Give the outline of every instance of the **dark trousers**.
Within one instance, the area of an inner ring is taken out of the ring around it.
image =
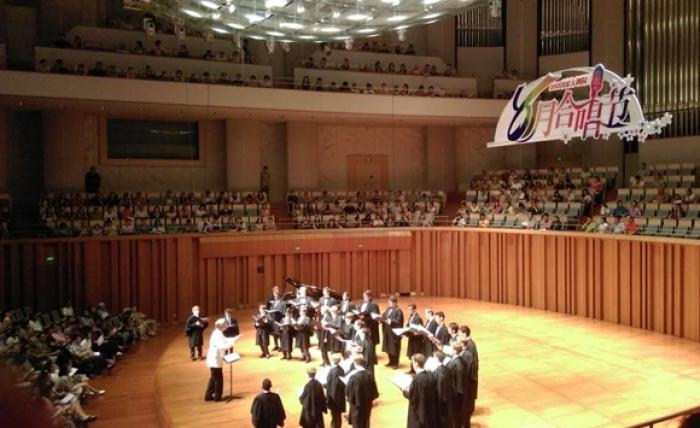
[[[221,400],[223,389],[223,368],[210,368],[210,377],[205,395],[205,400],[213,400],[217,401]]]
[[[198,357],[202,357],[202,345],[199,345],[195,347],[190,347],[190,350],[191,358],[194,358],[195,356],[195,348],[197,351]]]
[[[399,364],[399,358],[400,354],[387,354],[389,358],[389,363],[387,363],[391,366],[398,366]]]
[[[342,411],[338,410],[329,409],[331,414],[331,418],[330,427],[333,428],[341,428],[342,424]]]

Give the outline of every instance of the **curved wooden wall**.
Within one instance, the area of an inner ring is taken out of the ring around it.
[[[700,242],[671,239],[605,236],[570,233],[432,228],[297,232],[293,231],[229,235],[196,235],[121,237],[110,239],[79,239],[10,241],[0,244],[0,307],[9,308],[31,305],[43,310],[70,298],[78,307],[103,301],[114,310],[134,304],[161,321],[182,320],[193,303],[201,304],[206,312],[220,312],[225,306],[252,305],[267,298],[272,285],[281,284],[285,276],[295,276],[303,281],[350,291],[356,299],[366,287],[378,293],[409,292],[433,296],[459,297],[532,307],[647,329],[700,341]]]

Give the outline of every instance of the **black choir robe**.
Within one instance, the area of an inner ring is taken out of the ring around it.
[[[346,340],[354,340],[356,333],[354,326],[352,323],[344,323],[343,327],[342,328],[342,338]],[[339,343],[340,343],[343,351],[347,348],[347,345],[343,342],[341,342],[337,340],[334,340]]]
[[[436,380],[438,400],[438,417],[441,428],[453,428],[454,424],[452,407],[453,389],[453,380],[450,369],[444,365],[440,365],[433,373]]]
[[[296,332],[291,324],[295,321],[291,318],[284,317],[280,323],[284,326],[279,327],[280,331],[281,344],[280,342],[281,351],[286,353],[290,353],[293,351],[294,339]]]
[[[373,374],[366,370],[361,370],[353,375],[348,382],[346,389],[346,396],[349,407],[348,419],[353,428],[369,428],[373,401],[379,397],[377,386]]]
[[[359,310],[361,317],[365,320],[366,324],[370,330],[371,334],[370,340],[376,346],[379,342],[379,327],[377,322],[371,317],[371,313],[380,314],[380,311],[378,305],[372,301],[367,302],[363,302],[360,306]]]
[[[342,413],[346,411],[345,385],[341,378],[346,375],[342,367],[338,365],[330,369],[327,379],[326,388],[326,392],[327,406],[329,410]]]
[[[322,346],[329,352],[333,352],[342,353],[344,349],[342,342],[338,340],[333,336],[327,330],[323,330],[322,342]],[[324,317],[324,321],[328,324],[332,325],[337,330],[339,334],[342,334],[343,328],[345,323],[343,317],[339,314],[334,317],[330,314],[328,314]]]
[[[359,340],[356,344],[362,347],[362,353],[367,365],[368,370],[373,370],[373,366],[378,363],[375,351],[373,344],[369,339],[365,338],[364,340]]]
[[[403,392],[405,397],[409,399],[407,426],[409,428],[443,428],[439,425],[438,414],[438,405],[437,384],[434,376],[430,373],[426,371],[422,371],[414,376],[413,380],[407,391]]]
[[[470,351],[465,350],[459,356],[464,362],[463,384],[464,386],[464,408],[463,410],[466,417],[470,417],[474,411],[477,392],[477,386],[478,376],[476,362]]]
[[[350,301],[342,301],[340,305],[339,312],[340,313],[344,315],[345,313],[350,312],[356,310],[356,306]]]
[[[432,341],[427,338],[424,341],[424,356],[429,357],[433,355],[434,349],[434,345]],[[438,325],[438,323],[434,319],[426,322],[425,328],[429,331],[434,335],[435,335]]]
[[[201,346],[203,345],[203,331],[208,327],[208,322],[200,320],[203,317],[199,317],[192,315],[190,315],[187,320],[186,324],[186,328],[185,332],[188,337],[188,346],[191,348]],[[200,326],[196,325],[196,321],[200,321],[202,325]]]
[[[271,392],[261,393],[255,398],[251,407],[252,425],[256,428],[275,428],[283,426],[286,418],[286,414],[281,400],[278,394]]]
[[[304,351],[308,350],[310,346],[310,338],[312,333],[311,328],[311,321],[309,317],[304,314],[300,314],[300,317],[296,321],[297,324],[296,329],[296,346],[300,348],[303,352]]]
[[[464,393],[466,389],[465,380],[465,373],[466,365],[465,361],[460,355],[455,358],[451,359],[447,366],[449,370],[452,381],[453,396],[452,401],[452,415],[455,427],[459,428],[463,426],[465,420],[465,413],[464,408],[465,406]]]
[[[320,306],[325,306],[329,307],[333,306],[337,304],[337,302],[334,298],[330,297],[326,298],[325,297],[321,297],[321,298],[319,301]]]
[[[425,340],[423,336],[417,334],[409,333],[406,335],[408,336],[407,355],[410,359],[415,353],[421,353],[421,354],[425,352]],[[408,327],[411,325],[422,325],[423,322],[419,314],[415,313],[409,317],[406,327]]]
[[[403,324],[403,312],[398,306],[393,308],[388,308],[384,311],[383,316],[387,322],[382,323],[382,351],[392,355],[399,355],[401,347],[401,336],[395,334],[392,330],[394,328],[400,328]]]
[[[259,313],[256,317],[255,325],[256,331],[256,345],[262,347],[269,347],[269,336],[272,330],[271,323],[268,315],[260,316]]]
[[[315,379],[310,379],[305,386],[299,400],[302,406],[302,410],[299,423],[302,428],[324,428],[323,414],[327,412],[327,407],[326,400],[323,388],[320,382]]]
[[[474,360],[475,370],[475,391],[474,395],[476,400],[478,397],[478,382],[479,360],[478,353],[476,345],[473,339],[471,337],[467,343],[466,350],[472,354]]]
[[[234,337],[240,334],[240,332],[237,320],[234,318],[226,318],[226,328],[223,333],[225,337]]]
[[[439,342],[444,346],[449,345],[451,337],[449,330],[447,326],[443,324],[437,328],[435,333],[434,333]]]

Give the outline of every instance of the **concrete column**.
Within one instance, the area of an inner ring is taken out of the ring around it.
[[[452,127],[444,127],[430,126],[426,128],[426,158],[427,184],[430,189],[451,191],[456,189],[455,158],[455,129]]]
[[[226,178],[227,188],[231,190],[255,190],[259,188],[259,174],[261,166],[261,125],[258,121],[252,120],[226,119]]]
[[[299,122],[289,122],[287,125],[287,162],[288,184],[290,190],[298,190],[317,189],[319,185],[318,144],[318,125],[313,123]]]

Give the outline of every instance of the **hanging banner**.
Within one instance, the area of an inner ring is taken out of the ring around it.
[[[520,84],[500,117],[493,142],[486,144],[490,148],[557,140],[567,143],[574,138],[585,140],[589,138],[607,140],[612,134],[616,134],[624,140],[637,140],[643,143],[648,136],[660,134],[663,128],[671,123],[672,116],[668,113],[652,121],[646,121],[639,101],[632,86],[633,78],[629,76],[623,78],[599,65],[592,67],[580,67],[547,74],[532,82]]]

